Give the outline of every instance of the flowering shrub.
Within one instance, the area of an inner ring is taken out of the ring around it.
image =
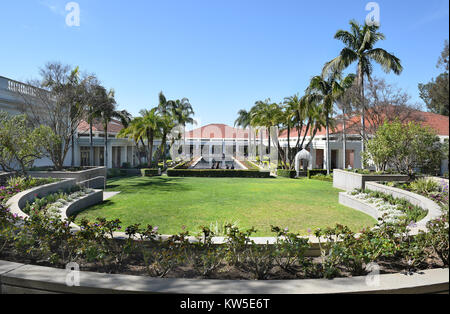
[[[14,177],[9,179],[6,186],[0,186],[0,203],[6,203],[10,198],[16,194],[28,189],[47,184],[53,183],[58,181],[58,179],[48,178],[41,178],[19,177]]]

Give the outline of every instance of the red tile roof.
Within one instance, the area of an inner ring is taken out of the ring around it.
[[[124,128],[120,122],[120,121],[113,119],[108,125],[108,133],[117,133]],[[78,128],[78,132],[82,133],[89,132],[89,123],[85,121],[82,121],[79,126]],[[95,121],[93,124],[93,131],[96,132],[104,132],[103,124],[99,121]]]
[[[227,138],[228,139],[247,139],[249,135],[247,130],[236,128],[223,124],[210,124],[193,130],[186,133],[186,138],[219,139]],[[414,119],[418,120],[423,126],[429,126],[441,136],[449,136],[449,117],[433,113],[416,111],[416,115]],[[347,123],[347,134],[358,134],[360,126],[360,116],[353,116]],[[118,120],[112,120],[108,126],[108,132],[113,133],[117,133],[124,128]],[[89,125],[86,121],[82,121],[78,129],[79,132],[89,132]],[[332,134],[338,134],[342,132],[343,124],[339,122],[334,129],[329,131]],[[93,126],[93,132],[103,132],[103,126],[100,122],[96,121]],[[316,136],[324,136],[326,132],[325,128],[323,128],[317,132]],[[279,134],[279,138],[287,138],[287,129]],[[296,137],[297,131],[295,128],[291,130],[291,138]],[[302,137],[306,128],[305,126],[302,132]]]
[[[191,138],[214,139],[221,139],[225,138],[230,139],[236,138],[237,139],[248,139],[248,130],[240,129],[236,128],[223,124],[210,124],[193,130],[186,133],[186,138]]]

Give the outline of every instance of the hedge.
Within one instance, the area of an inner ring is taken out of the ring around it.
[[[159,169],[141,169],[141,173],[143,177],[147,177],[160,176]]]
[[[113,178],[117,177],[126,176],[127,174],[125,173],[120,169],[115,168],[111,168],[107,170],[107,178]]]
[[[326,175],[327,175],[327,170],[325,169],[312,169],[308,170],[308,175],[307,173],[308,178],[312,178],[311,177],[319,174]]]
[[[279,169],[277,171],[277,175],[282,177],[291,178],[295,178],[297,173],[296,172],[295,170],[291,170]]]
[[[293,179],[297,177],[297,175],[297,174],[295,170],[291,170],[279,169],[277,171],[277,175],[283,177],[289,178],[293,178]],[[299,175],[298,177],[306,177],[307,175],[307,171],[301,170],[300,172],[299,170]]]
[[[212,169],[169,169],[166,174],[171,177],[231,177],[254,178],[271,178],[270,172],[263,172],[256,170],[234,170]]]

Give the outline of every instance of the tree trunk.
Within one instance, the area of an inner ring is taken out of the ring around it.
[[[74,161],[75,157],[75,150],[74,152],[75,146],[74,141],[75,137],[72,133],[71,140],[71,167],[74,167],[75,165]]]
[[[347,148],[346,147],[346,121],[345,112],[345,108],[343,108],[343,169],[346,169],[346,152]]]
[[[148,144],[147,142],[148,148],[148,167],[150,168],[152,167],[152,163],[153,147],[153,134],[149,134],[148,137]]]
[[[108,141],[108,128],[106,123],[104,127],[105,134],[104,139],[105,139],[104,142],[105,149],[104,154],[104,165],[107,169],[108,167]]]
[[[326,115],[326,147],[327,161],[326,159],[327,174],[330,175],[330,169],[331,165],[330,160],[330,154],[329,135],[329,114],[327,110]]]
[[[360,88],[360,94],[361,100],[360,98],[361,104],[361,168],[364,169],[365,167],[364,165],[363,154],[365,151],[365,109],[364,88],[364,79],[362,70],[360,66],[359,67],[358,72]]]
[[[93,127],[92,118],[89,124],[90,124],[89,134],[90,132],[90,162],[90,166],[94,166],[94,155],[93,138]]]

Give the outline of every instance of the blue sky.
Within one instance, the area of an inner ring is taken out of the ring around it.
[[[96,73],[106,87],[115,89],[119,108],[128,110],[137,116],[139,110],[156,106],[158,93],[162,90],[169,99],[189,98],[196,112],[196,117],[201,124],[214,123],[233,124],[238,110],[251,108],[255,101],[270,98],[274,101],[281,101],[284,97],[303,92],[312,76],[319,74],[325,62],[335,57],[343,46],[333,36],[337,29],[348,29],[349,19],[356,19],[362,23],[369,12],[364,9],[368,1],[230,0],[132,0],[128,1],[110,0],[78,0],[81,11],[79,27],[68,27],[65,22],[66,16],[65,5],[70,1],[54,0],[0,0],[0,28],[2,32],[0,47],[0,75],[23,81],[38,77],[39,68],[50,60],[79,66],[83,70]],[[412,102],[421,102],[416,84],[428,81],[439,74],[436,64],[445,40],[449,38],[449,9],[447,0],[413,1],[378,1],[380,8],[381,31],[388,37],[378,45],[397,55],[402,61],[405,70],[400,76],[386,75],[375,65],[375,75],[385,77],[387,81],[404,89],[412,96]]]

